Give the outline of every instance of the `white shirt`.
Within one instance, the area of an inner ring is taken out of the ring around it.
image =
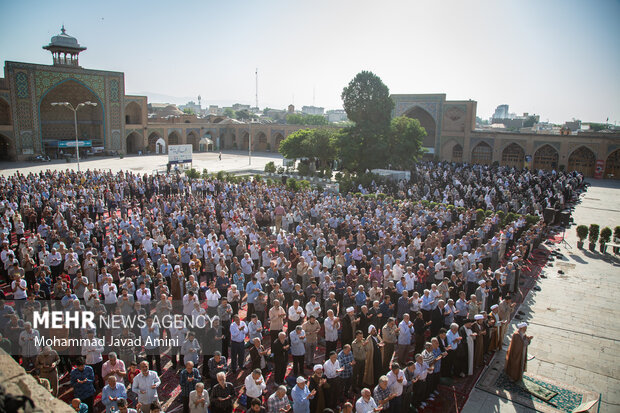
[[[305,317],[305,314],[302,307],[300,306],[299,305],[296,309],[294,306],[290,306],[288,310],[288,317],[290,321],[299,321],[301,317],[302,318]]]
[[[260,381],[260,384],[256,384],[256,381],[251,373],[246,378],[244,383],[246,389],[246,393],[248,397],[259,398],[262,394],[266,387],[265,381],[262,375],[259,376],[258,381]]]
[[[373,413],[374,409],[378,407],[373,397],[370,397],[369,401],[367,403],[362,396],[357,401],[355,405],[355,412],[358,413]]]
[[[107,283],[102,286],[102,291],[104,295],[104,303],[107,304],[114,304],[118,302],[117,295],[118,291],[117,287],[114,283],[110,284]]]
[[[207,304],[210,307],[217,307],[219,303],[219,298],[220,300],[221,296],[217,289],[214,293],[213,291],[209,289],[205,294],[206,298]]]
[[[388,382],[388,386],[391,392],[397,394],[398,397],[402,394],[404,385],[407,385],[407,381],[403,372],[403,370],[399,370],[397,376],[392,370],[387,374]],[[402,377],[403,381],[399,383],[396,379],[401,379]]]
[[[134,377],[132,384],[132,390],[138,394],[138,402],[145,404],[149,404],[153,402],[157,396],[157,388],[153,389],[152,385],[159,386],[161,383],[157,373],[149,370],[146,377],[142,372]]]
[[[138,301],[139,302],[143,305],[149,305],[151,301],[151,293],[149,289],[145,287],[144,291],[140,288],[136,293],[136,294]]]
[[[16,281],[12,281],[11,286],[12,289],[15,289],[15,292],[13,294],[14,299],[25,299],[27,295],[26,291],[27,285],[26,281],[22,278],[19,282],[19,286],[22,288],[17,288]]]
[[[312,303],[312,301],[310,301],[306,304],[305,308],[308,315],[309,316],[313,315],[316,317],[314,318],[319,318],[321,310],[320,305],[318,302],[319,301]]]
[[[328,379],[331,379],[339,376],[340,372],[336,371],[341,368],[340,367],[339,361],[337,359],[333,364],[330,358],[324,363],[323,367],[325,375]]]
[[[85,363],[88,365],[93,365],[98,363],[102,361],[102,353],[105,349],[99,344],[99,340],[95,337],[91,341],[82,345],[82,353],[81,351],[82,356],[85,356]]]
[[[338,339],[338,329],[340,324],[335,317],[333,320],[328,317],[324,320],[325,332],[325,340],[328,341],[337,341]]]

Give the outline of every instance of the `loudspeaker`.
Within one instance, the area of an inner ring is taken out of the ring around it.
[[[558,214],[559,216],[558,222],[560,226],[568,227],[570,223],[570,211],[563,211]]]
[[[548,225],[553,225],[555,221],[556,217],[556,210],[552,208],[545,208],[543,215],[544,222]]]

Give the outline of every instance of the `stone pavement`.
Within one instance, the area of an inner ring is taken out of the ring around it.
[[[264,171],[265,164],[272,161],[278,166],[282,166],[283,158],[279,153],[252,153],[251,164],[249,164],[248,152],[234,151],[223,151],[222,160],[218,160],[219,152],[193,153],[193,167],[200,171],[205,168],[210,172],[217,172],[221,170],[234,173],[255,173]],[[80,161],[80,170],[95,169],[103,169],[112,171],[127,170],[139,173],[151,173],[156,170],[165,171],[168,155],[147,155],[143,156],[131,155],[121,159],[117,157],[91,157]],[[18,170],[23,173],[44,171],[48,169],[55,170],[65,170],[70,169],[77,170],[77,162],[67,163],[63,160],[54,160],[50,163],[20,162],[0,162],[0,175],[11,175]]]
[[[581,199],[572,216],[575,223],[564,233],[570,246],[554,245],[564,255],[565,259],[557,259],[543,272],[548,278],[539,280],[540,292],[532,290],[520,308],[525,314],[524,320],[529,323],[528,334],[534,336],[529,349],[529,357],[534,359],[528,362],[528,372],[602,394],[600,413],[620,412],[620,309],[615,300],[620,294],[620,259],[611,255],[604,256],[598,252],[577,249],[576,225],[598,223],[600,227],[620,225],[620,181],[603,181],[591,180],[592,185]],[[533,410],[475,388],[464,408],[464,413],[487,412],[529,412]],[[514,320],[504,342],[506,347],[518,321]],[[505,351],[495,356],[505,358]],[[562,270],[565,274],[558,274],[558,270]]]

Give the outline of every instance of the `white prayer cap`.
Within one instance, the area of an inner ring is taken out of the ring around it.
[[[319,370],[322,370],[323,368],[324,367],[320,364],[316,364],[315,366],[314,364],[313,371],[317,372],[315,371]]]
[[[175,271],[176,269],[180,269],[180,266],[179,265],[175,265],[174,267]]]
[[[468,252],[464,252],[463,255],[463,256],[467,256],[470,254]]]
[[[352,307],[348,307],[346,310],[346,312],[354,312],[354,307],[350,306]]]
[[[481,280],[477,283],[480,285],[483,285],[487,282],[485,280]]]
[[[485,317],[481,314],[476,314],[474,317],[475,320],[483,320],[484,318]]]
[[[492,310],[497,309],[499,306],[496,304],[490,307],[491,309]]]
[[[528,326],[529,325],[525,322],[520,322],[522,323],[517,324],[517,327],[520,329]]]
[[[297,376],[296,383],[300,384],[301,383],[305,383],[306,381],[306,379],[304,377],[300,376],[298,378]]]
[[[377,330],[376,329],[374,325],[369,325],[368,329],[368,333],[370,333],[373,329]]]

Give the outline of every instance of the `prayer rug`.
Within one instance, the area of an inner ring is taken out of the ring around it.
[[[484,374],[476,385],[477,388],[519,404],[531,409],[546,413],[571,412],[583,403],[600,400],[600,394],[583,389],[534,374],[525,373],[522,383],[515,383],[503,372],[503,358],[497,357]],[[595,413],[598,407],[596,402],[590,411]]]

